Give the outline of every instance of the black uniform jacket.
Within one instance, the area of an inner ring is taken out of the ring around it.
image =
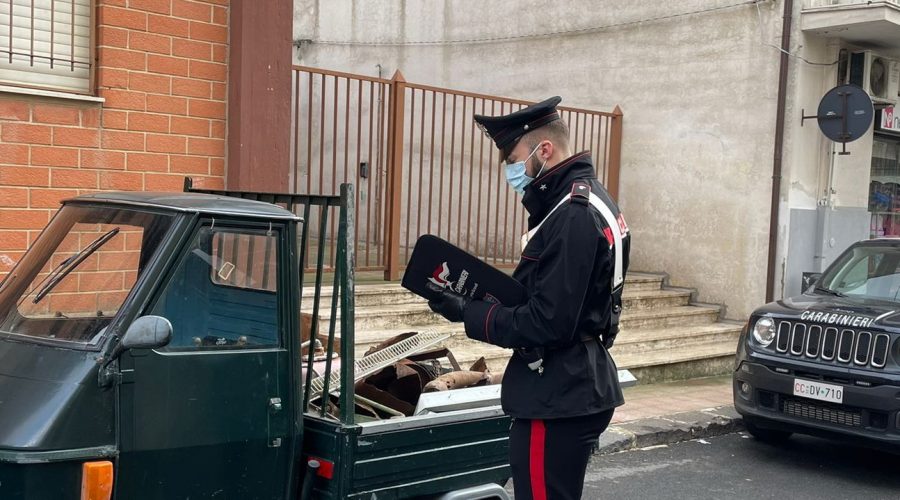
[[[502,402],[504,410],[513,417],[538,419],[581,416],[604,411],[624,403],[614,361],[599,341],[582,341],[583,336],[598,336],[609,331],[612,306],[611,285],[614,269],[613,239],[600,212],[574,197],[555,210],[528,242],[513,276],[529,290],[528,302],[514,307],[476,300],[467,305],[464,316],[467,337],[508,348],[544,347],[543,374],[531,370],[517,352],[510,360],[503,377]],[[571,157],[532,182],[525,190],[523,204],[529,213],[528,224],[529,230],[541,223],[563,197],[570,192],[575,181],[589,182],[593,192],[603,200],[618,218],[619,208],[597,180],[589,153],[584,152]],[[627,268],[630,237],[623,238],[623,265]]]

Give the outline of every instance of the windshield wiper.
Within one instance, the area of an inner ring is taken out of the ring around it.
[[[821,286],[816,286],[814,291],[822,292],[831,295],[839,297],[847,297],[844,293]]]
[[[116,227],[96,239],[90,244],[79,252],[67,258],[48,276],[46,284],[39,289],[32,301],[33,304],[37,304],[41,300],[70,273],[87,258],[112,238],[119,233],[120,229]]]

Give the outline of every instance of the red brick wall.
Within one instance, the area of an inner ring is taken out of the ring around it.
[[[185,175],[193,176],[202,187],[224,187],[229,0],[97,0],[96,23],[96,95],[105,99],[104,104],[0,93],[0,277],[7,272],[50,218],[61,199],[99,190],[143,190],[180,191]]]

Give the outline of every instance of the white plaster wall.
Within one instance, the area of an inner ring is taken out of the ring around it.
[[[835,156],[834,181],[834,205],[840,207],[868,207],[869,181],[870,177],[874,134],[871,129],[864,137],[847,145],[847,150],[852,153],[847,156]]]
[[[796,29],[792,34],[790,53],[796,56],[789,59],[788,85],[785,114],[785,132],[782,171],[782,188],[780,194],[775,299],[799,291],[799,277],[802,272],[820,271],[815,267],[821,263],[814,258],[819,254],[820,241],[792,241],[792,239],[813,240],[820,236],[821,227],[791,227],[791,210],[805,210],[814,211],[829,200],[826,191],[829,181],[832,143],[820,131],[815,119],[801,120],[802,116],[816,116],[819,100],[836,82],[837,65],[826,65],[837,60],[840,44],[833,40],[807,35]],[[788,255],[788,248],[792,247],[817,248],[809,255]],[[809,224],[817,219],[813,216],[804,223]],[[801,15],[798,8],[794,16]]]
[[[840,46],[836,41],[804,35],[800,32],[795,32],[792,43],[792,52],[806,60],[792,57],[786,108],[786,120],[783,167],[789,208],[815,209],[825,196],[832,143],[821,133],[815,119],[800,121],[803,115],[812,116],[816,114],[821,97],[836,84],[836,65],[826,66],[811,63],[830,63],[837,60]]]
[[[621,202],[633,232],[632,269],[669,272],[673,284],[699,288],[699,300],[727,304],[729,318],[743,318],[764,301],[778,62],[778,50],[763,43],[779,44],[782,8],[779,1],[658,20],[653,18],[736,4],[737,0],[632,1],[628,2],[577,0],[553,3],[525,0],[513,3],[470,0],[295,0],[295,38],[314,40],[298,49],[296,62],[310,66],[374,75],[387,77],[400,68],[408,81],[535,100],[558,94],[568,105],[609,111],[618,104],[625,112]],[[608,28],[534,38],[529,35],[604,26]],[[512,37],[523,38],[467,43],[445,43],[450,40]],[[411,45],[372,45],[396,43],[437,42]]]

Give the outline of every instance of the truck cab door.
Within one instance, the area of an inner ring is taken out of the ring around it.
[[[117,499],[220,498],[224,499],[283,498],[288,494],[293,441],[290,426],[292,407],[288,329],[290,325],[288,299],[292,282],[279,264],[289,252],[286,227],[246,222],[232,223],[218,219],[200,222],[160,290],[150,302],[145,313],[166,317],[174,327],[170,344],[161,349],[128,351],[121,359],[120,420],[121,452],[117,469]]]

